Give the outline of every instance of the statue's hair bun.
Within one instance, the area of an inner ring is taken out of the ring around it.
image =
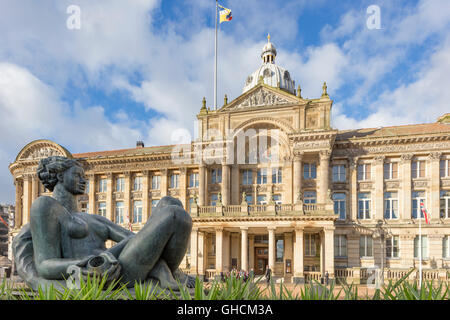
[[[63,172],[71,167],[75,165],[79,165],[75,159],[71,159],[66,157],[56,156],[45,158],[40,160],[37,170],[37,174],[42,183],[46,189],[51,190],[52,192],[58,181],[57,174]]]

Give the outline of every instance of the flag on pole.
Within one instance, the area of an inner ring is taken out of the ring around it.
[[[221,9],[219,10],[220,18],[220,23],[232,20],[232,14],[231,10],[220,5],[218,5]]]
[[[3,224],[8,228],[9,228],[9,226],[7,222],[0,216],[0,219]]]
[[[425,220],[426,224],[430,224],[430,217],[424,205],[423,201],[421,201],[420,204],[421,212],[423,213]]]

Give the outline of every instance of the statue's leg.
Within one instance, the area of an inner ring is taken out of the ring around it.
[[[122,267],[122,274],[124,282],[144,281],[159,259],[164,259],[171,271],[175,271],[181,262],[186,251],[188,241],[192,226],[192,219],[182,208],[178,206],[171,205],[154,211],[154,213],[144,226],[134,237],[130,238],[120,254],[118,259]]]

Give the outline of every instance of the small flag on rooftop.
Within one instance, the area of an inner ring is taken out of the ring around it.
[[[221,9],[219,10],[220,18],[220,23],[232,20],[232,14],[231,10],[220,5],[218,5]]]

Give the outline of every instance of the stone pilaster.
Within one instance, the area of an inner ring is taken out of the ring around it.
[[[222,201],[223,205],[229,205],[230,203],[230,165],[223,163],[222,166],[222,182],[221,187]]]
[[[428,236],[429,254],[429,258],[431,262],[431,267],[434,268],[442,268],[443,266],[442,259],[443,241],[444,235],[442,234],[430,234]]]
[[[204,206],[206,203],[205,195],[206,187],[206,180],[205,182],[206,176],[206,167],[205,163],[201,162],[199,166],[199,185],[198,189],[199,195],[199,204],[200,206]]]
[[[354,157],[356,158],[349,158],[350,191],[349,201],[350,201],[350,211],[348,214],[348,218],[346,218],[350,221],[355,221],[357,220],[358,212],[358,191],[357,172],[357,168],[358,158]]]
[[[180,174],[179,187],[180,199],[183,204],[184,208],[187,209],[187,206],[189,199],[187,199],[187,184],[188,186],[187,177],[187,169],[186,167],[182,167],[181,169],[180,167]]]
[[[230,263],[231,256],[230,247],[230,233],[227,231],[223,231],[223,271],[226,272],[230,271],[231,270]]]
[[[215,229],[216,249],[216,258],[215,265],[216,273],[219,274],[224,271],[223,270],[223,256],[224,258],[223,251],[223,242],[224,244],[223,237],[223,227],[216,227]]]
[[[294,155],[293,166],[293,189],[292,200],[293,198],[295,203],[301,190],[302,176],[302,158],[303,154],[302,153],[298,153]]]
[[[250,235],[248,236],[249,242],[249,270],[253,269],[254,267],[255,262],[254,261],[254,235]]]
[[[124,182],[124,222],[128,216],[131,222],[132,220],[132,216],[131,189],[131,172],[124,172],[125,177]]]
[[[198,228],[193,227],[191,232],[190,241],[190,273],[194,275],[198,275]]]
[[[231,183],[231,204],[235,205],[240,204],[240,191],[239,187],[241,183],[239,179],[239,166],[238,164],[234,164],[233,166],[232,164]]]
[[[384,207],[384,167],[383,169],[385,156],[378,156],[374,158],[374,174],[375,172],[374,183],[375,189],[374,194],[372,198],[374,209],[371,218],[376,220],[383,219],[384,213],[383,211]]]
[[[166,169],[161,169],[161,198],[168,195],[168,170]]]
[[[320,152],[320,160],[319,173],[318,196],[317,194],[318,203],[325,203],[327,199],[327,194],[329,187],[329,163],[331,154],[331,150],[325,150]]]
[[[150,215],[150,204],[149,189],[150,189],[149,185],[150,181],[149,180],[149,172],[148,170],[144,170],[142,174],[143,174],[142,183],[142,212],[143,210],[142,216],[143,214],[142,222],[145,224]]]
[[[411,200],[412,202],[411,196],[412,190],[411,167],[411,159],[413,158],[413,154],[403,154],[401,157],[401,164],[402,182],[401,186],[402,186],[401,192],[402,196],[402,204],[399,211],[399,219],[404,220],[411,220]]]
[[[205,266],[206,262],[205,253],[207,252],[205,249],[205,233],[199,231],[198,234],[198,251],[197,266],[198,274],[201,278],[205,276]]]
[[[242,227],[241,228],[241,269],[245,271],[248,271],[248,228]]]
[[[14,181],[15,187],[15,215],[14,228],[17,229],[21,227],[22,225],[23,205],[22,201],[23,189],[23,181],[20,179],[15,179],[15,183]]]
[[[107,177],[107,181],[106,200],[106,216],[110,221],[114,221],[113,215],[115,208],[115,203],[113,203],[113,174],[108,172]]]
[[[96,191],[96,187],[95,174],[90,174],[88,175],[89,183],[88,181],[89,185],[89,213],[94,214],[96,214],[95,197]]]
[[[32,195],[31,177],[28,175],[24,175],[23,180],[23,189],[22,204],[23,212],[22,221],[22,225],[24,225],[28,223],[30,218],[30,211],[31,205]]]
[[[328,274],[330,278],[334,278],[334,227],[325,227],[324,230],[324,261],[325,273],[329,273]]]
[[[275,248],[276,248],[275,243],[275,232],[276,228],[274,227],[267,227],[269,236],[268,242],[268,259],[269,267],[274,273],[275,267],[275,253],[276,255]]]
[[[32,192],[31,196],[32,202],[38,198],[39,194],[39,181],[37,175],[33,174],[31,177]]]
[[[438,221],[440,214],[440,159],[443,153],[439,152],[434,152],[429,155],[429,159],[431,171],[430,174],[431,182],[429,187],[428,198],[430,202],[427,206],[428,212],[431,216],[431,221],[434,222]]]
[[[295,230],[295,240],[293,256],[294,257],[293,270],[294,282],[299,283],[305,282],[304,281],[304,265],[303,261],[304,255],[304,250],[303,246],[304,242],[304,232],[303,227],[296,227]]]

